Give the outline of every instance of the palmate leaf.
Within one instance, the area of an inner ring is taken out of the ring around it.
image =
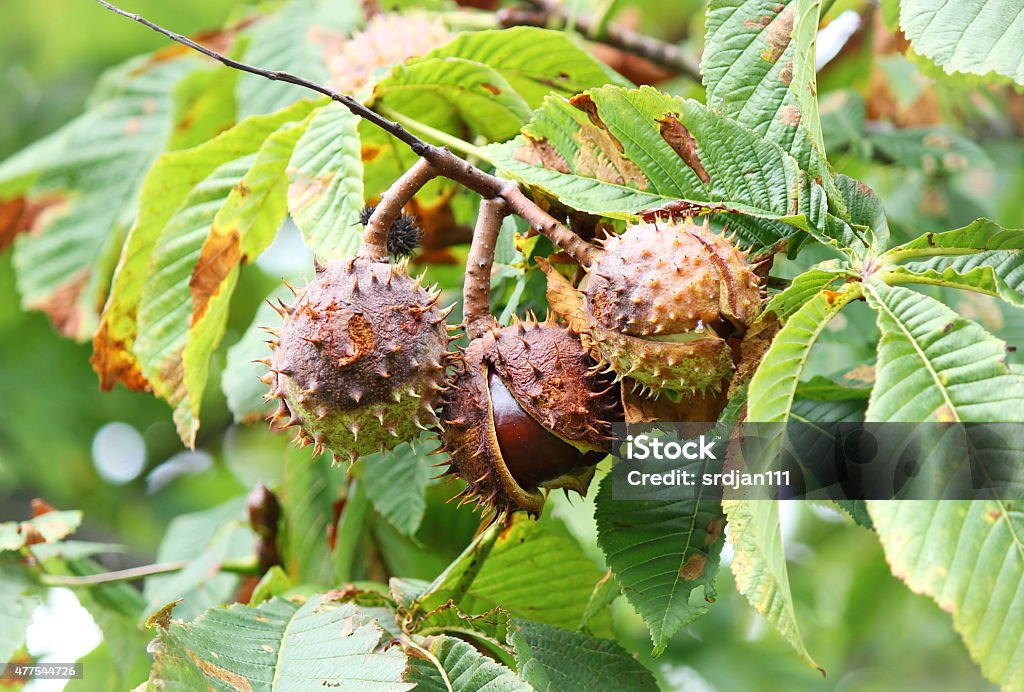
[[[815,234],[826,241],[837,232],[828,216],[824,191],[784,150],[740,125],[718,115],[695,101],[678,99],[648,87],[632,90],[611,86],[594,89],[567,101],[550,96],[515,140],[484,149],[499,169],[577,209],[614,218],[632,219],[639,211],[669,206],[678,212],[697,213],[702,210],[740,213],[759,221],[736,225],[742,239],[763,248],[794,232],[792,226]]]
[[[455,637],[438,636],[425,638],[422,643],[422,648],[435,658],[436,662],[417,656],[415,651],[411,652],[406,680],[416,683],[416,689],[426,692],[447,692],[452,689],[461,692],[532,692],[533,688],[507,667],[480,653],[471,645]],[[444,671],[443,676],[438,667],[438,663]]]
[[[694,496],[672,501],[660,500],[617,500],[612,498],[612,478],[610,474],[603,480],[595,502],[595,517],[598,533],[598,542],[626,598],[647,623],[654,645],[654,654],[659,655],[664,651],[671,637],[684,626],[704,614],[715,595],[714,583],[724,540],[724,517],[721,507],[721,492],[699,486],[693,489]],[[711,470],[709,460],[697,460],[687,469],[700,475]],[[704,599],[696,605],[690,605],[691,594],[700,587]]]
[[[901,266],[887,267],[882,277],[887,284],[910,283],[933,284],[980,292],[999,297],[1014,306],[1024,307],[1024,231],[1017,229],[1006,229],[987,219],[978,219],[966,227],[943,233],[930,233],[887,252],[883,257],[891,262],[903,262]]]
[[[110,74],[88,111],[30,151],[35,160],[27,171],[23,157],[0,169],[0,180],[13,176],[21,181],[14,189],[31,184],[30,189],[14,198],[45,214],[35,215],[30,227],[10,229],[10,233],[19,232],[13,258],[24,308],[45,311],[62,334],[83,341],[96,327],[96,305],[102,304],[123,237],[135,214],[140,183],[147,170],[166,145],[172,126],[172,97],[174,84],[200,63],[190,57],[162,60],[148,56],[135,60]]]
[[[1017,0],[972,0],[962,3],[952,4],[939,0],[899,0],[900,25],[916,52],[931,59],[948,73],[961,72],[979,75],[995,74],[1024,85],[1024,43],[1019,39],[1024,29],[1024,15]]]
[[[510,641],[515,650],[520,676],[536,690],[557,690],[561,692],[588,692],[594,689],[594,681],[600,681],[601,688],[625,692],[656,691],[658,687],[652,674],[615,641],[597,638],[557,627],[524,620],[513,620]]]
[[[1024,591],[1019,587],[1024,580],[1024,518],[1019,504],[998,500],[956,501],[891,501],[868,501],[868,509],[892,571],[915,592],[928,595],[953,616],[953,625],[963,639],[971,656],[979,665],[984,675],[1007,691],[1024,688]]]
[[[947,422],[971,421],[984,422],[1024,422],[1024,377],[1011,373],[1005,362],[1006,344],[985,332],[980,326],[963,318],[936,300],[900,286],[890,287],[875,279],[865,285],[865,296],[876,313],[881,334],[875,380],[867,412],[867,421],[922,422],[926,421]]]
[[[241,605],[209,610],[190,623],[171,622],[161,628],[154,646],[155,656],[148,689],[191,691],[201,689],[275,692],[302,691],[338,687],[344,685],[364,690],[398,691],[411,689],[413,685],[402,680],[407,658],[398,647],[386,648],[384,632],[374,620],[352,603],[337,603],[324,596],[311,596],[304,604],[276,598],[255,607]]]
[[[440,443],[421,439],[413,443],[403,443],[386,454],[377,453],[363,457],[359,465],[364,489],[375,510],[403,535],[413,536],[421,524],[426,507],[425,490],[431,478],[436,475],[430,453],[438,447]]]

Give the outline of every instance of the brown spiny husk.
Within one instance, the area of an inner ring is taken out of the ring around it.
[[[339,457],[352,460],[363,454],[389,449],[418,435],[436,422],[435,407],[444,384],[449,338],[444,311],[437,307],[439,292],[429,292],[407,274],[406,265],[351,258],[317,267],[317,277],[299,293],[293,305],[280,307],[284,320],[268,363],[271,370],[265,379],[280,404],[271,418],[271,426],[298,426],[297,443],[314,445],[315,454],[327,449]]]
[[[708,224],[696,225],[688,221],[645,223],[631,226],[622,234],[607,238],[590,269],[582,296],[570,288],[562,277],[548,267],[549,299],[580,333],[595,358],[621,378],[631,378],[640,388],[659,394],[667,389],[690,395],[720,389],[733,368],[733,352],[728,341],[741,336],[757,316],[761,305],[760,282],[745,254],[726,237],[712,231]]]
[[[613,421],[621,420],[621,404],[611,378],[597,373],[578,336],[553,322],[524,321],[505,328],[494,328],[467,346],[462,368],[444,395],[441,416],[443,444],[449,455],[449,472],[466,480],[463,502],[475,501],[499,517],[521,510],[538,516],[545,500],[541,488],[561,488],[585,494],[597,463],[609,450]]]

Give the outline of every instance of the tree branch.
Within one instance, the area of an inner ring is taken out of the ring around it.
[[[514,8],[504,8],[496,13],[502,26],[531,26],[563,30],[570,25],[587,39],[616,48],[626,53],[638,56],[678,74],[683,74],[699,82],[701,76],[699,62],[676,45],[610,24],[602,28],[593,17],[582,14],[570,16],[560,4],[551,0],[531,0],[534,9]]]
[[[387,248],[387,236],[392,225],[402,212],[404,207],[423,186],[437,175],[432,165],[426,159],[420,159],[383,193],[366,226],[359,256],[376,260],[386,261],[388,255]]]
[[[104,0],[95,0],[101,5],[113,12],[143,25],[177,42],[201,53],[231,68],[277,81],[293,84],[326,96],[346,107],[353,113],[387,132],[408,146],[416,154],[431,164],[436,174],[446,177],[487,198],[499,197],[505,200],[512,212],[520,216],[581,265],[589,268],[591,246],[549,215],[525,195],[514,182],[487,173],[444,148],[433,146],[412,134],[398,123],[390,121],[350,96],[292,74],[251,65],[231,59],[188,38],[164,28],[135,13],[130,13]]]
[[[481,336],[496,323],[490,309],[490,282],[495,248],[502,222],[508,212],[507,204],[502,198],[482,199],[466,266],[466,277],[464,283],[464,322],[467,336],[471,339]]]

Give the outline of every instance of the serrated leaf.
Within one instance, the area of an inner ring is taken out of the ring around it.
[[[93,344],[92,364],[99,375],[102,389],[109,389],[119,382],[133,389],[149,389],[149,384],[143,376],[133,350],[138,332],[138,311],[150,270],[150,258],[164,230],[193,189],[212,174],[220,166],[255,153],[267,138],[285,123],[302,118],[308,111],[307,103],[271,115],[248,118],[212,140],[192,149],[164,154],[156,162],[145,177],[139,204],[139,217],[125,242],[111,288]],[[219,207],[207,211],[216,213]]]
[[[839,192],[843,197],[846,208],[849,215],[850,223],[867,230],[866,236],[873,238],[875,245],[880,248],[886,247],[889,241],[890,233],[884,208],[881,201],[875,192],[867,185],[861,181],[844,175],[836,175],[834,179]]]
[[[326,0],[289,0],[271,15],[263,17],[243,33],[249,42],[244,57],[245,62],[295,74],[318,83],[327,83],[331,76],[326,63],[329,50],[336,47],[363,18],[358,3]],[[246,74],[238,79],[238,100],[240,117],[269,113],[290,105],[307,95],[302,89],[290,84],[269,82],[263,77]]]
[[[654,646],[654,655],[661,655],[676,632],[705,613],[715,596],[714,582],[724,541],[724,518],[721,508],[721,492],[702,486],[693,488],[693,496],[671,500],[617,500],[612,497],[612,477],[610,473],[602,481],[595,505],[598,542],[626,598],[648,625]],[[686,466],[700,477],[715,461],[699,460]],[[690,605],[691,594],[699,587],[703,592],[703,599],[696,605]]]
[[[94,105],[50,139],[58,144],[48,151],[41,170],[31,176],[33,183],[25,201],[48,213],[35,215],[31,228],[16,239],[14,261],[23,308],[45,311],[63,335],[82,340],[91,335],[96,325],[96,305],[102,304],[122,240],[136,213],[138,189],[146,171],[166,145],[171,129],[173,85],[199,63],[190,58],[156,61],[146,55],[114,70],[94,97]]]
[[[810,300],[821,292],[849,274],[844,267],[834,267],[826,265],[819,265],[808,270],[794,278],[787,288],[774,296],[765,304],[764,313],[773,313],[780,319],[785,321]]]
[[[1001,500],[957,501],[891,501],[868,501],[868,509],[892,571],[916,593],[926,594],[952,615],[954,627],[963,639],[971,656],[979,665],[985,676],[1006,690],[1020,689],[1024,684],[1024,673],[1019,654],[1024,636],[1024,595],[1019,587],[1024,580],[1024,518],[1019,507]]]
[[[867,412],[867,421],[921,422],[933,421],[1024,422],[1024,377],[1011,373],[1005,364],[1006,344],[985,332],[979,325],[964,319],[937,300],[900,286],[890,287],[876,280],[865,285],[865,295],[869,304],[878,314],[877,321],[881,333],[875,382]]]
[[[466,126],[490,140],[499,141],[514,136],[530,116],[530,109],[526,102],[497,70],[480,63],[459,58],[448,57],[426,59],[399,66],[375,85],[371,105],[380,104],[426,125],[445,132],[458,132]]]
[[[561,523],[550,518],[539,522],[517,514],[511,525],[500,533],[489,551],[478,554],[479,539],[448,567],[417,601],[417,609],[428,611],[453,599],[464,613],[479,614],[500,607],[512,615],[574,629],[579,626],[595,585],[604,575],[585,554]],[[591,629],[602,633],[609,631],[609,617],[591,619]],[[550,584],[559,584],[556,590]]]
[[[802,658],[817,670],[822,670],[808,652],[799,630],[789,582],[779,522],[778,503],[773,500],[724,500],[723,505],[729,525],[729,537],[733,547],[733,560],[731,566],[738,590],[768,622],[772,624]]]
[[[953,5],[940,0],[900,0],[900,25],[916,52],[933,60],[948,73],[961,72],[979,75],[997,74],[1024,85],[1024,43],[1019,40],[1024,27],[1024,15],[1017,0],[971,0]]]
[[[832,291],[822,288],[790,315],[770,346],[750,383],[748,391],[748,420],[759,423],[780,422],[788,419],[800,379],[811,349],[827,323],[851,300],[860,294],[857,284],[845,284],[839,291]],[[824,280],[826,276],[808,276],[807,287],[813,287],[812,278]]]
[[[361,690],[408,690],[413,686],[402,681],[407,659],[398,647],[384,648],[384,631],[373,619],[352,603],[337,603],[321,596],[313,596],[303,604],[277,598],[256,607],[237,605],[207,611],[190,623],[172,622],[159,632],[149,688],[188,691],[200,689],[296,692],[346,685],[356,686]]]
[[[478,615],[468,615],[460,610],[452,600],[420,616],[412,625],[412,629],[415,633],[426,636],[441,634],[454,634],[482,639],[498,647],[505,647],[508,635],[510,619],[508,613],[499,607]]]
[[[534,689],[521,680],[507,667],[480,653],[471,645],[454,637],[438,636],[425,639],[422,647],[432,655],[444,670],[443,676],[434,662],[417,656],[415,651],[411,652],[406,679],[416,684],[416,689],[426,692],[447,692],[453,689],[462,692],[530,692]]]
[[[150,257],[150,276],[140,298],[138,313],[138,335],[134,349],[142,373],[155,393],[173,406],[179,435],[187,446],[192,446],[199,426],[199,409],[208,374],[210,357],[223,335],[229,304],[241,264],[254,260],[272,241],[286,215],[287,164],[297,140],[308,124],[308,120],[285,125],[267,138],[255,155],[226,163],[193,189],[162,231]],[[303,102],[296,109],[309,109],[310,104]]]
[[[610,83],[629,84],[626,80],[595,59],[567,33],[532,27],[511,27],[506,29],[468,32],[457,35],[450,43],[427,54],[425,58],[455,57],[484,64],[501,74],[531,108],[539,107],[547,95],[553,92],[568,98],[587,89]]]
[[[146,579],[143,594],[147,603],[144,615],[151,615],[176,599],[183,599],[176,609],[176,613],[184,618],[192,618],[207,609],[232,600],[239,581],[238,576],[219,570],[223,562],[251,557],[254,549],[255,536],[244,519],[244,500],[239,498],[202,512],[180,515],[172,520],[157,552],[157,562],[174,562],[185,560],[189,563],[184,569],[170,574],[153,576]]]
[[[658,687],[653,675],[628,652],[615,641],[591,637],[580,633],[536,622],[516,619],[509,639],[514,648],[520,676],[536,690],[557,690],[561,692],[592,692],[595,681],[600,681],[602,688],[625,692],[656,691]]]
[[[375,510],[402,534],[408,536],[414,535],[420,526],[426,508],[425,491],[431,477],[435,475],[432,457],[426,456],[440,445],[435,441],[422,441],[415,444],[403,443],[389,453],[368,455],[360,461],[363,487]]]
[[[741,239],[762,249],[793,233],[792,226],[823,236],[831,231],[824,192],[783,149],[693,101],[674,98],[646,86],[633,91],[611,86],[589,91],[569,101],[549,97],[520,135],[509,143],[488,146],[484,151],[501,170],[577,209],[614,218],[630,219],[643,210],[670,208],[679,213],[696,213],[702,210],[728,212]]]
[[[318,109],[295,147],[289,167],[291,182],[288,189],[288,210],[310,248],[321,258],[334,259],[353,255],[358,248],[362,236],[359,215],[364,203],[362,158],[358,127],[360,119],[345,108],[332,103]]]
[[[893,262],[904,262],[902,266],[886,268],[883,279],[888,284],[907,283],[935,284],[980,292],[999,297],[1014,306],[1024,307],[1024,232],[1018,229],[1006,229],[987,219],[978,219],[966,227],[943,233],[929,233],[889,251],[884,257]]]

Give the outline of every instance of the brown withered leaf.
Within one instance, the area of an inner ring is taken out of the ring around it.
[[[232,228],[226,231],[213,227],[203,245],[189,282],[193,304],[191,325],[197,324],[204,316],[210,300],[218,293],[223,282],[237,265],[244,260],[241,253],[239,230]]]
[[[566,174],[571,173],[567,163],[547,139],[536,139],[525,135],[526,145],[518,149],[513,153],[513,157],[521,162],[557,171]]]
[[[93,340],[93,352],[89,360],[100,381],[100,390],[109,391],[119,382],[125,385],[128,389],[147,392],[152,391],[151,385],[143,375],[138,363],[125,342],[111,337],[109,331],[109,322],[103,321]]]
[[[777,333],[782,328],[782,323],[774,313],[764,313],[751,327],[745,334],[740,347],[740,357],[728,391],[731,397],[750,380],[770,346]]]
[[[546,298],[552,311],[565,320],[570,330],[580,333],[586,331],[587,325],[583,310],[582,296],[562,274],[543,258],[538,257],[534,259],[538,266],[546,276],[547,282]]]
[[[697,143],[689,131],[674,114],[667,114],[658,121],[662,137],[704,184],[710,184],[710,178],[697,153]]]
[[[621,154],[621,144],[607,130],[595,127],[581,127],[573,137],[580,146],[573,163],[578,175],[616,184],[629,186],[641,190],[647,189],[648,181],[639,166]]]
[[[56,511],[54,507],[41,498],[33,498],[31,501],[31,510],[33,518],[45,514]]]
[[[790,42],[794,24],[794,4],[789,4],[783,8],[774,20],[770,21],[765,38],[768,46],[761,53],[762,60],[772,63],[777,62],[788,46]]]
[[[89,280],[91,272],[91,267],[86,267],[52,291],[50,295],[31,304],[31,308],[45,313],[62,336],[70,338],[76,337],[86,317],[85,309],[79,300]]]
[[[23,233],[35,232],[45,224],[48,217],[66,212],[66,199],[62,194],[50,193],[33,197],[21,196],[6,200],[0,200],[0,252],[6,250],[13,242],[15,237]]]

